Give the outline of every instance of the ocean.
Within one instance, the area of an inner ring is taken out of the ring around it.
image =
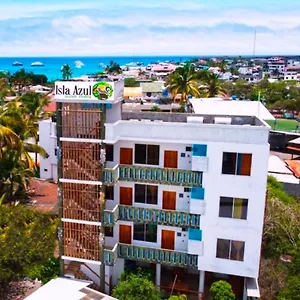
[[[111,57],[105,56],[107,57],[4,57],[0,58],[0,71],[10,72],[12,74],[24,67],[26,71],[38,74],[43,74],[47,76],[49,81],[53,81],[61,78],[61,68],[64,64],[68,64],[71,66],[73,77],[79,77],[88,74],[93,74],[104,70],[98,65],[100,64],[108,65],[110,61],[114,61],[122,66],[134,62],[139,62],[144,64],[145,66],[153,62],[166,62],[164,61],[184,62],[194,57],[178,56],[167,56],[153,57],[149,56],[145,57],[140,56],[132,57]],[[31,67],[31,63],[35,62],[37,61],[41,62],[45,65],[41,67]],[[75,61],[80,61],[84,63],[83,67],[79,69],[75,67]],[[19,67],[11,66],[15,61],[23,63],[23,66]]]

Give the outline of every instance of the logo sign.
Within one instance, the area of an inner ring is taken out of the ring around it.
[[[55,87],[55,99],[59,101],[60,100],[80,100],[87,101],[85,100],[100,101],[114,101],[114,83],[112,82],[65,82],[61,82],[56,82]]]

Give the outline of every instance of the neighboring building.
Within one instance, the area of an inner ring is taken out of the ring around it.
[[[103,283],[104,274],[101,262],[105,264],[105,284],[107,294],[117,282],[122,271],[139,267],[153,271],[156,285],[170,294],[172,290],[197,297],[207,292],[214,279],[226,279],[233,285],[239,299],[252,295],[259,296],[257,281],[259,270],[265,203],[266,182],[268,169],[269,146],[268,142],[269,126],[257,117],[253,110],[248,114],[210,114],[121,112],[121,102],[123,98],[122,82],[88,83],[56,82],[57,89],[61,94],[56,96],[58,110],[57,115],[59,182],[59,198],[63,228],[60,232],[61,256],[67,270],[74,263],[97,284]],[[86,87],[85,96],[68,96],[81,87]],[[102,85],[108,93],[101,101]],[[41,141],[42,146],[47,139]]]
[[[286,80],[298,80],[298,75],[297,71],[287,71],[283,73],[283,79]]]
[[[273,71],[277,69],[281,73],[284,71],[285,67],[285,62],[283,58],[277,57],[272,58],[268,59],[268,67],[269,71]]]
[[[158,100],[163,96],[163,92],[165,89],[164,82],[162,81],[155,81],[153,82],[144,82],[140,83],[140,86],[142,90],[142,96],[144,100],[149,101],[153,101]]]

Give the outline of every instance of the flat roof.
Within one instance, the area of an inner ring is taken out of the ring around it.
[[[275,118],[261,102],[257,101],[226,101],[221,98],[193,98],[189,100],[193,107],[195,114],[216,115],[228,115],[251,116],[255,116],[263,120],[275,120]]]

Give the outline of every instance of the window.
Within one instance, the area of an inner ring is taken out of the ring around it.
[[[245,242],[239,241],[234,241],[222,239],[218,239],[217,242],[217,250],[216,257],[218,258],[234,260],[238,261],[242,261],[244,260],[244,256]]]
[[[249,176],[251,175],[252,155],[253,154],[244,154],[238,153],[224,152],[223,155],[222,174],[241,175],[245,176]]]
[[[135,147],[135,163],[139,164],[158,165],[159,165],[159,146],[157,145],[152,145],[136,144]]]
[[[192,147],[188,146],[186,148],[186,152],[191,152],[192,151]]]
[[[113,145],[107,144],[106,145],[106,161],[108,161],[112,162],[114,159],[114,149]]]
[[[134,226],[134,230],[133,239],[136,240],[150,242],[156,243],[157,241],[157,225],[153,224],[149,224],[135,223]]]
[[[57,156],[58,149],[56,147],[54,150],[55,152],[55,156]]]
[[[158,199],[158,186],[148,185],[135,184],[135,202],[139,203],[143,203],[157,205]]]
[[[105,189],[105,199],[108,200],[114,200],[114,187],[112,186],[106,186]]]
[[[113,227],[105,227],[105,236],[108,237],[113,237],[114,234]]]
[[[246,220],[247,218],[248,203],[248,199],[235,198],[225,197],[220,197],[220,202],[219,217],[230,218],[238,219],[242,219]]]

